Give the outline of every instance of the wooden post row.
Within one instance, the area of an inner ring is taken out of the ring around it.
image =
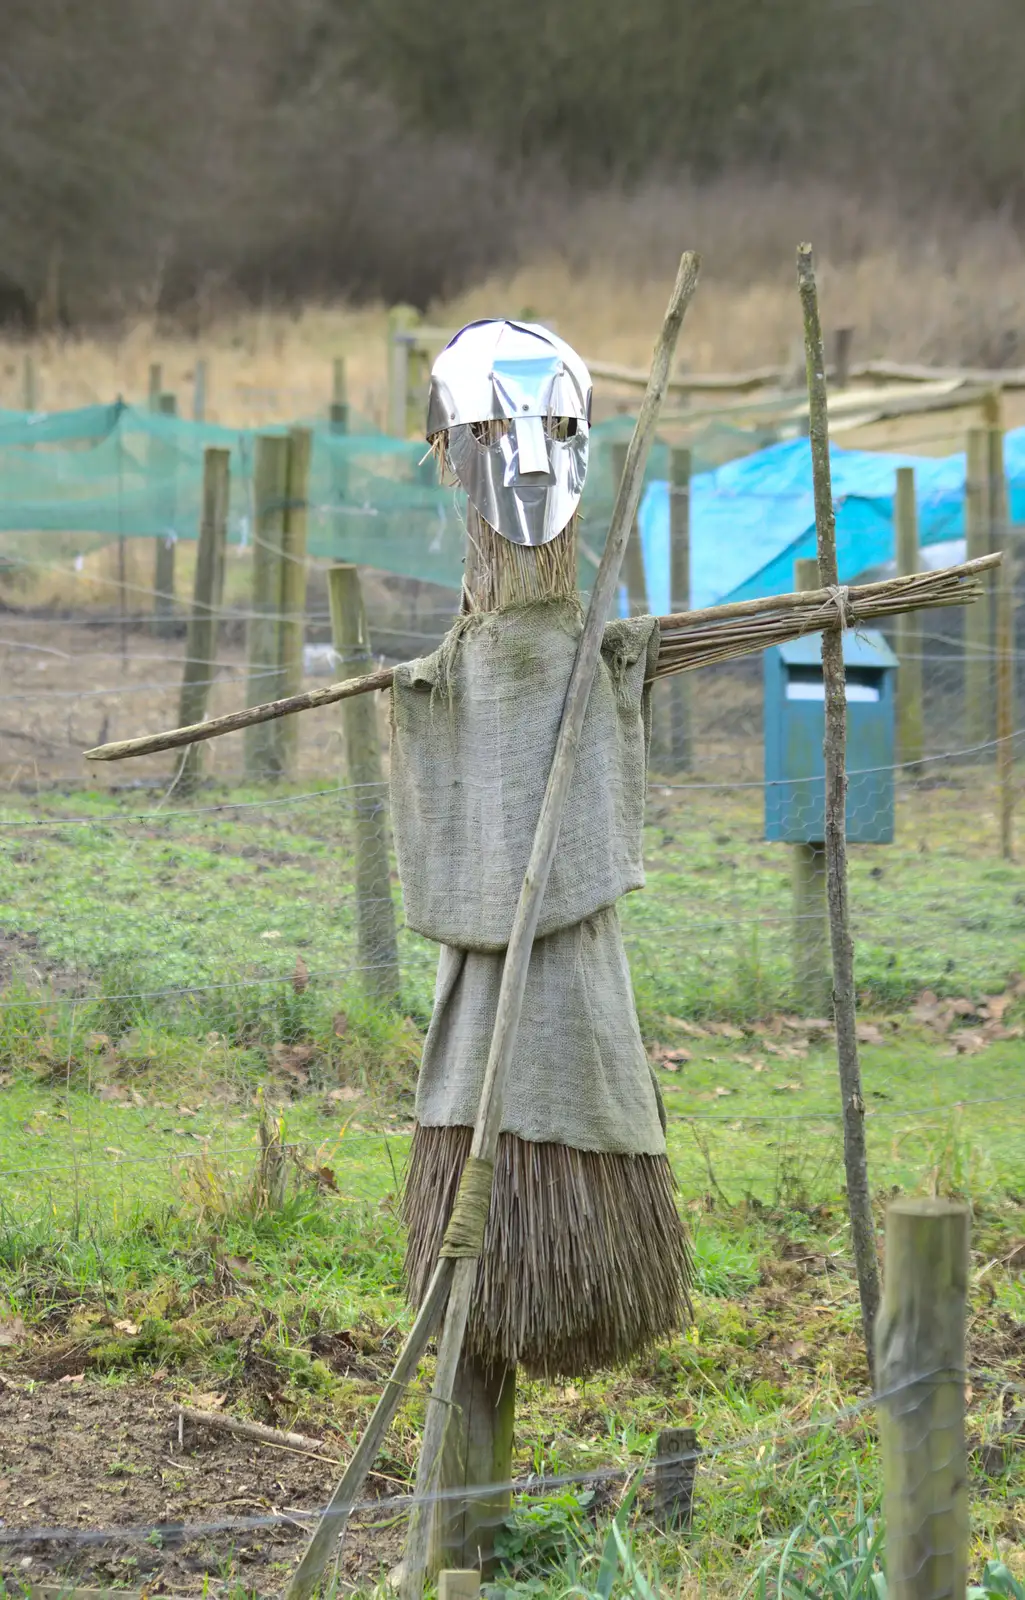
[[[797,1004],[803,1014],[820,1017],[830,1014],[831,967],[827,918],[826,855],[824,841],[797,842],[792,846],[793,938],[793,980]],[[795,562],[794,587],[798,592],[819,588],[818,562],[813,558],[803,558]]]
[[[230,486],[229,450],[212,448],[205,450],[201,518],[195,572],[193,606],[187,633],[185,662],[179,707],[179,725],[197,724],[205,718],[214,671],[216,667],[218,612],[222,600]],[[193,793],[202,777],[204,745],[197,743],[186,747],[178,770],[177,787],[181,794]]]
[[[176,531],[177,515],[176,451],[170,442],[158,438],[153,441],[155,447],[151,460],[156,464],[161,529],[157,536],[154,572],[154,632],[157,637],[170,637],[174,632]],[[157,410],[162,416],[173,417],[177,416],[177,401],[174,393],[163,393],[158,396]]]
[[[377,696],[365,695],[341,703],[348,776],[353,787],[358,953],[365,988],[382,1000],[393,1000],[400,990],[395,918],[390,876],[390,845],[377,714]],[[355,565],[336,565],[328,573],[332,641],[339,658],[338,679],[360,676],[370,669],[371,651],[359,574]]]
[[[965,1425],[965,1322],[969,1268],[970,1214],[967,1206],[942,1200],[904,1199],[892,1202],[887,1211],[884,1290],[875,1330],[879,1437],[884,1486],[883,1498],[887,1537],[887,1589],[889,1600],[963,1600],[966,1591],[969,1535]]]
[[[899,662],[897,705],[897,745],[899,762],[913,766],[921,761],[924,747],[922,635],[920,612],[906,612],[898,615],[896,626],[896,652]],[[919,543],[914,468],[897,468],[895,505],[896,561],[898,577],[920,571]]]

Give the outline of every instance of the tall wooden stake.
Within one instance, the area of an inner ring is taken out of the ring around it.
[[[635,517],[623,561],[623,574],[627,588],[629,612],[632,616],[647,614],[649,608],[639,528]],[[610,446],[613,480],[618,489],[626,466],[628,446],[627,442],[615,442]]]
[[[857,1043],[853,952],[848,903],[845,815],[846,694],[842,627],[824,629],[821,648],[825,689],[825,841],[827,864],[827,886],[833,966],[833,1002],[844,1126],[844,1149],[849,1211],[869,1372],[874,1368],[873,1328],[879,1303],[879,1274],[868,1175],[863,1101]],[[838,587],[835,522],[831,488],[826,377],[812,251],[809,244],[798,247],[798,280],[803,312],[809,404],[809,433],[813,472],[819,575],[823,587]]]
[[[1015,594],[1016,572],[1011,550],[1007,487],[1004,463],[1004,436],[1001,428],[995,427],[989,430],[989,470],[991,527],[990,550],[1004,550],[1004,560],[995,581],[997,784],[1001,856],[1007,861],[1014,858],[1013,822],[1014,804]]]
[[[898,760],[913,767],[921,761],[924,747],[922,633],[920,613],[906,612],[898,616],[896,624],[896,651],[899,661],[897,708]],[[914,469],[909,467],[897,468],[895,503],[896,562],[898,577],[918,572],[920,566],[918,528]]]
[[[963,1600],[966,1591],[969,1538],[968,1467],[965,1435],[965,1321],[969,1272],[970,1214],[967,1206],[942,1200],[905,1199],[891,1203],[886,1217],[885,1290],[876,1331],[879,1436],[884,1485],[884,1511],[887,1533],[887,1590],[890,1600]]]
[[[187,630],[186,655],[179,706],[179,720],[182,725],[200,723],[205,715],[215,668],[218,613],[223,581],[230,485],[229,472],[230,454],[228,450],[211,448],[204,452],[203,496],[194,584],[193,606]],[[181,794],[193,793],[202,776],[203,746],[198,743],[187,747],[179,765],[176,787]]]
[[[690,555],[690,501],[691,451],[683,447],[670,450],[669,501],[670,555],[670,612],[685,611],[690,607],[691,590]],[[693,758],[692,683],[690,673],[678,673],[671,678],[669,686],[671,770],[676,773],[691,771]]]
[[[306,568],[309,479],[313,437],[308,430],[296,428],[288,436],[287,499],[282,540],[281,585],[281,617],[278,634],[279,693],[284,696],[296,695],[302,687],[307,575]],[[278,738],[278,756],[282,775],[293,781],[298,775],[299,743],[298,718],[282,720]]]
[[[282,695],[279,650],[279,631],[282,602],[282,557],[288,489],[289,439],[280,435],[260,435],[256,441],[254,472],[256,512],[252,567],[253,577],[252,611],[247,630],[248,664],[247,700],[251,706]],[[259,781],[273,780],[281,775],[277,728],[269,724],[255,724],[245,731],[245,770],[247,779]]]
[[[208,365],[206,358],[198,357],[195,362],[194,369],[193,400],[193,420],[201,422],[206,420]]]
[[[825,844],[820,840],[795,842],[792,846],[793,939],[793,966],[795,997],[801,1014],[816,1017],[828,1014],[831,991],[827,916],[826,861]],[[794,584],[796,593],[819,588],[818,563],[814,558],[802,558],[795,561]]]
[[[557,842],[560,824],[575,766],[576,749],[599,656],[604,627],[616,593],[623,554],[641,492],[645,462],[657,422],[682,321],[697,284],[699,259],[690,252],[683,256],[653,360],[648,389],[642,403],[566,695],[555,754],[507,951],[471,1153],[476,1160],[493,1161],[500,1133],[502,1085],[515,1044],[533,940]],[[418,1317],[361,1443],[335,1492],[288,1589],[284,1600],[306,1600],[319,1582],[399,1400],[399,1373],[406,1377],[424,1349],[440,1308],[448,1300],[423,1438],[417,1485],[419,1503],[414,1505],[406,1549],[404,1588],[413,1595],[422,1592],[430,1519],[425,1493],[435,1482],[479,1258],[479,1254],[464,1258],[440,1257]]]
[[[971,747],[988,741],[992,735],[992,653],[991,596],[988,592],[964,610],[964,685],[965,713],[964,744]],[[965,507],[966,554],[969,559],[989,552],[991,536],[989,442],[989,429],[973,428],[967,433]]]
[[[160,463],[160,475],[163,480],[161,499],[161,516],[164,526],[156,541],[154,588],[154,631],[157,637],[169,637],[173,633],[177,508],[176,453],[173,447],[162,440],[157,440],[157,456]],[[158,410],[163,416],[173,417],[177,415],[177,402],[174,393],[164,393],[159,396]]]
[[[396,1000],[400,986],[394,910],[390,879],[390,847],[376,699],[370,695],[344,701],[342,715],[348,776],[352,785],[355,839],[358,951],[364,987],[385,1002]],[[331,567],[328,576],[332,640],[340,661],[340,679],[359,677],[372,668],[369,636],[358,569],[350,564]]]

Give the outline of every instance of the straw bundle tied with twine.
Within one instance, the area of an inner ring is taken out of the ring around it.
[[[967,605],[983,594],[982,577],[1001,563],[1000,552],[937,570],[868,584],[791,593],[658,618],[662,639],[654,674],[656,678],[732,660],[828,627],[857,625],[911,610]],[[85,752],[86,759],[111,761],[152,754],[214,738],[260,723],[340,701],[356,695],[391,688],[395,669],[389,666],[366,675],[227,714],[202,723],[94,747]]]

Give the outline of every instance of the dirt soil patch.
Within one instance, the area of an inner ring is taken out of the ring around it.
[[[150,1593],[199,1594],[207,1579],[242,1585],[250,1595],[276,1594],[295,1562],[311,1524],[302,1517],[324,1505],[338,1473],[331,1465],[287,1450],[260,1446],[186,1422],[180,1443],[174,1393],[162,1380],[114,1386],[86,1378],[33,1384],[0,1377],[0,1576],[26,1584],[60,1581],[83,1585],[143,1587]],[[355,1517],[344,1546],[340,1575],[346,1584],[374,1578],[399,1560],[405,1519],[386,1517],[393,1526],[375,1527],[381,1516],[369,1510]]]

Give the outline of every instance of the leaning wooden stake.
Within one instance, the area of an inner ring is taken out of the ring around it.
[[[204,451],[203,501],[195,571],[193,607],[187,630],[186,655],[179,706],[179,718],[183,725],[201,722],[205,714],[215,667],[219,596],[222,588],[229,500],[229,450],[211,448]],[[188,747],[179,765],[176,784],[179,793],[186,794],[194,791],[202,775],[202,745],[195,744]]]
[[[691,593],[690,556],[690,506],[691,450],[683,448],[670,449],[669,498],[670,560],[670,603],[672,612],[689,606]],[[678,673],[669,688],[671,772],[678,773],[691,770],[693,753],[692,688],[688,679]]]
[[[278,631],[279,690],[286,698],[299,693],[302,685],[307,575],[307,537],[309,478],[312,450],[312,436],[308,429],[291,429],[288,440],[287,496],[281,554],[281,616]],[[280,770],[284,777],[294,781],[298,774],[300,724],[294,720],[282,722],[277,734]]]
[[[821,646],[825,692],[825,836],[828,900],[833,966],[833,1002],[843,1114],[846,1181],[864,1336],[870,1373],[874,1364],[873,1329],[879,1302],[879,1275],[868,1175],[863,1101],[857,1043],[853,951],[848,902],[845,818],[846,796],[846,693],[842,629],[845,594],[839,589],[830,465],[825,367],[812,252],[808,244],[798,248],[798,280],[804,318],[806,362],[809,402],[809,434],[812,460],[819,574],[821,585],[835,590],[839,625],[823,629]]]
[[[969,1533],[965,1425],[965,1321],[969,1266],[970,1214],[967,1205],[929,1199],[896,1201],[888,1208],[886,1222],[885,1291],[875,1334],[879,1434],[884,1486],[884,1510],[887,1532],[887,1590],[890,1600],[963,1600],[966,1590]]]
[[[802,1015],[818,1017],[828,1014],[831,990],[826,882],[826,854],[823,840],[799,840],[792,845],[793,949],[793,978],[795,999]],[[818,587],[818,565],[814,558],[800,558],[795,562],[794,581],[798,592]]]
[[[270,692],[273,697],[292,698],[282,695],[279,646],[282,605],[282,569],[288,487],[289,441],[284,435],[261,435],[256,439],[255,468],[256,521],[252,563],[253,584],[251,614],[247,630],[248,680],[247,692],[250,705],[256,705]],[[245,742],[245,771],[247,779],[264,782],[281,776],[278,729],[260,726],[262,719],[252,718]]]
[[[699,259],[689,252],[682,259],[652,365],[648,388],[641,406],[567,692],[553,761],[507,951],[478,1115],[460,1196],[469,1175],[488,1184],[500,1132],[502,1082],[515,1046],[532,945],[575,764],[577,747],[600,651],[605,624],[615,597],[622,557],[639,500],[644,467],[668,379],[670,365],[682,321],[697,284]],[[484,1195],[477,1195],[477,1237],[458,1246],[470,1252],[457,1258],[441,1256],[415,1327],[421,1353],[435,1320],[424,1315],[428,1305],[438,1306],[448,1289],[448,1304],[425,1426],[414,1506],[404,1564],[404,1592],[421,1593],[431,1518],[425,1496],[435,1481],[483,1236],[487,1207]],[[384,1397],[286,1592],[286,1600],[306,1600],[319,1582],[390,1419]],[[409,1368],[415,1336],[411,1334],[399,1359]]]

